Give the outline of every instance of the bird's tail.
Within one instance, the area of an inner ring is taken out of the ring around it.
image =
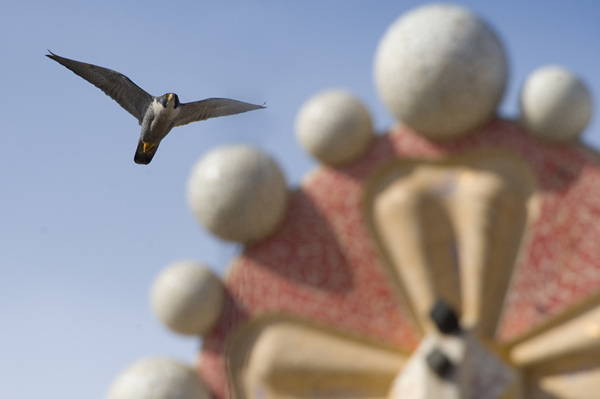
[[[144,143],[140,138],[134,157],[134,162],[138,164],[149,164],[153,158],[159,146],[159,142],[152,147],[148,149],[144,152]]]

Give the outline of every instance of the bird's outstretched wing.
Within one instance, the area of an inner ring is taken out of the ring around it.
[[[114,100],[137,119],[141,123],[147,109],[152,101],[153,97],[134,83],[124,75],[115,71],[105,68],[69,59],[56,55],[49,51],[51,55],[45,55],[59,63],[97,87]]]
[[[204,100],[188,103],[181,104],[181,110],[175,121],[175,126],[180,126],[195,122],[217,117],[232,115],[259,109],[264,108],[264,106],[256,105],[230,99],[220,98],[210,98]]]

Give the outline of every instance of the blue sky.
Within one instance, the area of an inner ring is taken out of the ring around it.
[[[184,1],[179,3],[146,1],[56,1],[6,2],[0,16],[1,73],[0,192],[0,398],[41,398],[52,399],[104,397],[112,380],[124,368],[144,356],[165,355],[193,362],[199,345],[198,339],[175,336],[160,325],[149,312],[148,291],[156,274],[171,261],[190,258],[204,261],[220,274],[239,247],[218,241],[198,226],[187,207],[184,188],[192,166],[205,152],[222,145],[240,142],[259,146],[276,157],[292,187],[316,164],[300,148],[294,137],[294,119],[299,108],[310,96],[329,88],[345,88],[356,94],[371,110],[377,129],[383,130],[394,122],[376,96],[371,73],[373,54],[384,31],[398,15],[424,2],[412,1]],[[519,91],[525,76],[535,68],[551,63],[563,65],[583,77],[597,102],[600,95],[600,3],[593,1],[458,1],[486,19],[502,37],[510,62],[510,82],[500,113],[516,117]],[[227,97],[259,104],[267,102],[268,109],[179,127],[167,137],[150,166],[137,165],[132,161],[140,129],[135,119],[96,88],[44,56],[47,48],[62,56],[111,68],[123,73],[151,94],[177,93],[184,103],[210,97]],[[582,137],[585,142],[600,149],[600,118],[596,115]]]

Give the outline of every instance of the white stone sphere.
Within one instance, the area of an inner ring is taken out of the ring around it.
[[[366,151],[373,137],[373,130],[371,117],[366,107],[350,93],[340,90],[331,90],[319,94],[308,100],[302,107],[296,119],[296,136],[303,148],[310,154],[322,163],[333,166],[341,166],[355,161]]]
[[[155,314],[162,323],[175,332],[188,335],[203,335],[211,329],[221,314],[225,297],[223,283],[209,268],[202,264],[194,261],[181,261],[170,265],[159,274],[154,283],[151,292],[151,305]]]
[[[379,43],[374,62],[374,77],[377,90],[382,101],[394,116],[418,132],[432,139],[454,138],[466,134],[483,125],[492,119],[505,91],[508,74],[508,66],[503,44],[488,25],[469,11],[459,6],[444,4],[434,4],[417,8],[398,18],[388,29]]]
[[[545,140],[566,142],[576,139],[586,127],[591,118],[593,105],[590,93],[582,81],[576,76],[564,68],[557,66],[547,66],[536,70],[529,75],[523,87],[521,95],[521,112],[520,119],[522,124],[532,135]]]
[[[195,165],[188,182],[188,202],[194,214],[201,224],[216,235],[226,240],[248,243],[259,241],[272,233],[286,215],[288,192],[284,176],[273,159],[258,149],[241,145],[218,148],[210,152]]]
[[[176,360],[160,358],[153,358],[136,362],[122,373],[113,383],[108,394],[108,399],[210,399],[210,395],[197,374],[192,368]]]

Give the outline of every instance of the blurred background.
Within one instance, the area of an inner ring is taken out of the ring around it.
[[[193,164],[211,149],[233,143],[244,143],[262,147],[280,163],[290,186],[295,187],[316,163],[301,150],[294,137],[294,120],[301,104],[324,89],[346,88],[360,98],[371,111],[378,131],[382,132],[394,122],[377,97],[372,80],[372,60],[379,40],[388,26],[400,15],[425,1],[240,1],[125,2],[112,0],[80,2],[59,0],[51,2],[31,1],[5,3],[0,14],[0,118],[0,398],[103,398],[115,375],[138,359],[161,354],[193,363],[200,341],[171,334],[153,318],[148,305],[148,292],[156,274],[170,262],[188,258],[204,261],[220,275],[241,247],[216,240],[196,223],[186,205],[186,183]],[[528,72],[546,64],[561,64],[581,76],[596,99],[600,97],[600,3],[589,1],[472,1],[455,1],[486,19],[502,38],[510,61],[510,82],[501,107],[501,115],[514,118],[518,115],[519,90]],[[176,128],[165,140],[150,166],[137,165],[132,161],[140,130],[136,120],[95,87],[44,56],[47,48],[59,55],[120,71],[153,96],[175,91],[184,103],[210,97],[226,97],[258,104],[266,103],[268,109]],[[600,118],[596,114],[582,138],[591,147],[600,148]]]

